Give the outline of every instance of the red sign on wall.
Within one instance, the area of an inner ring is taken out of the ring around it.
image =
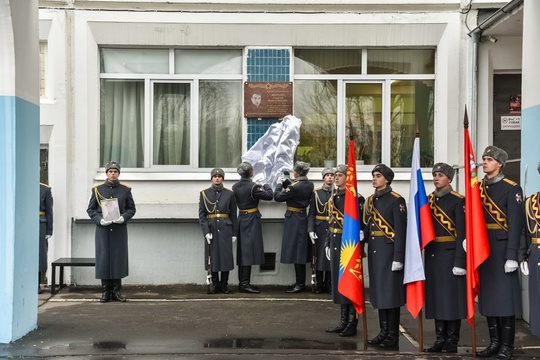
[[[281,118],[287,115],[292,115],[293,104],[292,97],[292,82],[244,82],[244,116],[247,118]]]

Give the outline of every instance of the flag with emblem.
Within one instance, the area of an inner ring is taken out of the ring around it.
[[[357,187],[356,168],[354,141],[351,139],[349,147],[346,187],[343,225],[342,242],[340,254],[340,262],[338,290],[341,294],[349,299],[358,313],[363,313],[364,309],[363,278],[363,274],[360,238],[359,234],[360,230],[359,207]]]
[[[468,322],[472,327],[475,311],[475,299],[479,291],[479,280],[478,267],[486,260],[489,255],[489,245],[479,186],[476,164],[469,133],[467,112],[465,110],[464,129],[464,143],[465,147],[464,151],[465,195],[466,239],[466,274]]]
[[[420,141],[418,135],[414,141],[411,169],[411,174],[409,198],[409,213],[407,219],[407,232],[404,269],[404,284],[406,284],[406,305],[408,310],[415,319],[425,303],[425,296],[424,287],[425,275],[422,257],[422,251],[427,244],[435,238],[435,233],[420,166]]]

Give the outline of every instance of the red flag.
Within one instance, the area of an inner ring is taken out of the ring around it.
[[[468,318],[469,324],[472,326],[475,310],[475,299],[479,291],[479,281],[478,268],[482,262],[486,260],[489,255],[489,246],[482,203],[480,194],[478,178],[475,159],[469,135],[467,112],[465,112],[465,124],[464,141],[465,149],[464,153],[465,157],[464,161],[465,179],[465,206],[466,228],[466,268],[467,298]]]
[[[344,214],[342,238],[342,242],[340,256],[340,266],[338,288],[339,293],[348,298],[358,313],[363,313],[364,309],[363,280],[363,274],[359,230],[360,232],[359,208],[357,188],[356,167],[354,141],[351,139],[349,147],[347,176],[345,198]]]

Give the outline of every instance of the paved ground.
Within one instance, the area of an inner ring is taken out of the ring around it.
[[[346,338],[324,332],[324,328],[336,325],[339,319],[339,307],[331,303],[330,295],[305,293],[291,295],[285,294],[282,287],[262,287],[262,293],[257,295],[240,294],[233,286],[231,294],[207,295],[204,286],[179,286],[125,287],[128,303],[99,303],[99,289],[95,287],[77,287],[65,288],[55,296],[47,292],[40,295],[38,329],[12,344],[0,344],[0,358],[25,359],[53,358],[58,359],[266,359],[273,358],[331,360],[366,358],[383,359],[446,359],[471,358],[471,328],[463,321],[459,353],[454,355],[429,355],[418,351],[418,320],[412,318],[405,308],[402,309],[400,351],[383,352],[371,347],[364,349],[362,319],[359,325],[359,333],[356,337]],[[540,339],[531,335],[525,322],[519,320],[517,324],[515,359],[540,359]],[[477,349],[482,349],[489,341],[484,317],[476,316]],[[367,304],[366,318],[369,338],[378,334],[377,311]],[[433,321],[424,319],[423,326],[424,347],[432,344],[434,340]]]

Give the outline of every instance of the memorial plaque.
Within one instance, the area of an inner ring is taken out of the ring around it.
[[[244,82],[244,116],[247,118],[281,118],[287,115],[292,115],[293,102],[292,101],[292,82]]]
[[[105,221],[114,221],[119,219],[121,215],[120,214],[119,206],[117,198],[113,198],[109,199],[105,199],[101,200],[101,202],[102,216]]]

